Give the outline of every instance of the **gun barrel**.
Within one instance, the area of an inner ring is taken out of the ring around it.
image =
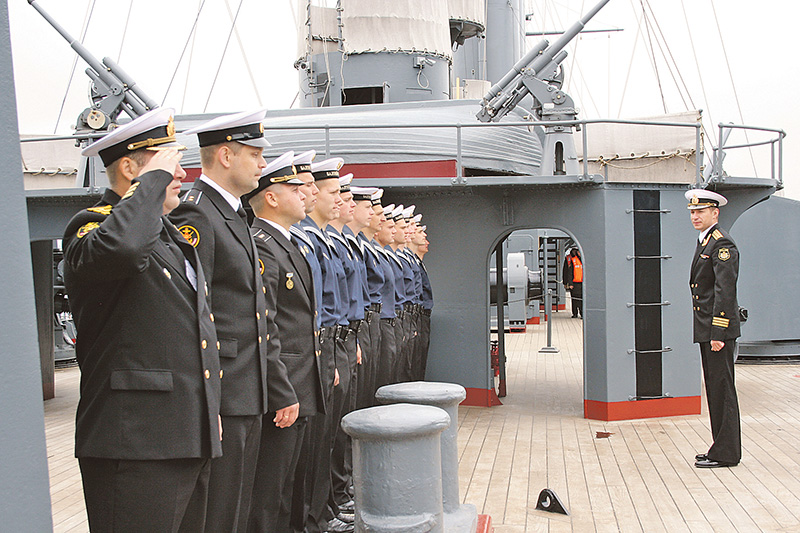
[[[82,44],[76,40],[62,27],[42,8],[38,4],[35,0],[28,0],[29,4],[37,10],[40,14],[70,45],[75,52],[79,54],[96,73],[102,77],[103,73],[106,69],[96,58],[94,58]]]
[[[530,68],[535,72],[537,72],[553,60],[557,53],[561,51],[569,42],[583,30],[585,26],[610,0],[602,0],[597,4],[578,21],[566,31],[561,36],[530,64]]]
[[[488,102],[499,94],[513,79],[519,75],[520,71],[538,55],[548,47],[549,42],[545,39],[541,41],[524,56],[496,83],[487,93],[483,98]]]
[[[114,61],[108,57],[103,57],[103,64],[124,84],[128,91],[133,93],[146,107],[141,113],[159,107],[157,103],[146,94],[140,88],[136,86],[136,81],[130,76]]]

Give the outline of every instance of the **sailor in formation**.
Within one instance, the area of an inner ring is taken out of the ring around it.
[[[424,379],[433,299],[423,259],[428,247],[427,235],[414,206],[382,205],[384,190],[358,186],[352,174],[340,175],[344,160],[337,157],[315,162],[315,151],[288,152],[268,162],[264,159],[263,110],[221,116],[184,132],[199,139],[202,173],[182,199],[177,198],[182,177],[169,108],[155,110],[90,145],[84,153],[102,157],[112,184],[99,205],[77,214],[65,232],[66,281],[74,302],[82,383],[76,433],[76,455],[80,461],[92,531],[205,531],[298,532],[354,531],[352,444],[339,425],[349,411],[374,405],[376,389],[385,384]],[[252,209],[252,226],[248,225],[245,207]]]

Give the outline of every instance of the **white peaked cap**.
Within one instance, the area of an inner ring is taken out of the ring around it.
[[[342,157],[334,157],[318,162],[312,164],[312,172],[334,171],[338,171],[342,167],[344,162]]]
[[[266,115],[267,109],[260,109],[255,111],[248,111],[220,116],[193,128],[186,130],[183,134],[197,134],[200,147],[208,146],[233,141],[259,148],[265,148],[271,146],[263,136],[263,121]]]
[[[688,208],[689,210],[702,209],[708,207],[720,207],[727,204],[727,199],[723,196],[715,192],[703,189],[691,189],[685,193],[685,198],[689,201]]]
[[[267,163],[267,165],[262,171],[261,175],[265,176],[274,172],[281,169],[293,166],[294,155],[294,151],[289,151]]]
[[[316,151],[314,149],[295,155],[293,162],[294,166],[305,165],[311,165],[316,155]]]
[[[132,151],[141,148],[152,148],[158,146],[163,148],[172,147],[183,148],[175,144],[174,129],[172,118],[174,114],[174,108],[162,107],[150,111],[128,123],[111,131],[106,135],[87,146],[80,153],[85,156],[92,156],[99,155],[106,166]],[[144,142],[143,146],[133,147]]]
[[[374,194],[379,190],[374,187],[365,187],[351,186],[351,191],[353,194],[353,199],[356,201],[371,201]]]
[[[339,179],[340,188],[344,188],[348,190],[351,183],[353,179],[353,175],[354,174],[350,173],[343,176],[340,176]]]

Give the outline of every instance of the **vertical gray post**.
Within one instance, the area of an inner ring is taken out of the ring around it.
[[[53,262],[53,244],[51,240],[35,241],[31,243],[31,256],[33,264],[33,276],[35,296],[35,304],[37,320],[38,340],[42,382],[43,400],[55,398],[54,317]]]
[[[547,325],[547,345],[539,350],[539,353],[559,353],[558,349],[552,346],[552,305],[553,307],[552,290],[550,287],[549,264],[547,237],[547,232],[543,232],[542,240],[543,244],[543,269],[544,287],[545,313],[545,317]]]
[[[500,240],[495,249],[496,267],[496,286],[497,320],[498,350],[499,372],[498,397],[505,397],[507,392],[506,389],[506,363],[505,340],[505,306],[508,294],[508,290],[504,274],[505,260],[503,246],[504,240]]]
[[[461,385],[449,383],[425,382],[420,381],[394,384],[381,387],[376,393],[376,399],[382,404],[408,403],[434,406],[444,410],[450,418],[450,426],[441,433],[442,488],[444,519],[444,529],[446,533],[475,533],[477,528],[477,511],[474,505],[460,503],[458,468],[457,424],[458,406],[466,397],[466,390]]]
[[[52,531],[52,517],[50,503],[39,358],[36,342],[37,337],[28,225],[20,157],[7,2],[0,0],[0,93],[3,103],[0,107],[0,232],[0,248],[4,251],[0,258],[0,292],[3,296],[3,304],[0,308],[0,363],[3,369],[3,378],[0,387],[0,457],[0,513],[3,531]]]
[[[386,533],[413,532],[424,533],[430,532],[443,533],[443,522],[440,433],[450,425],[449,416],[443,410],[429,406],[405,404],[370,407],[349,413],[342,420],[342,428],[353,440],[353,475],[355,494],[355,532]]]

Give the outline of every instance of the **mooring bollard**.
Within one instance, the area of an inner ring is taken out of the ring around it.
[[[441,433],[442,492],[443,496],[444,528],[445,533],[475,533],[477,528],[477,511],[474,505],[460,503],[458,472],[457,423],[458,406],[466,397],[466,390],[460,385],[448,383],[426,382],[420,381],[394,384],[381,387],[376,393],[376,399],[383,404],[407,403],[434,406],[444,410],[449,416],[451,420],[450,426]]]
[[[363,409],[351,412],[342,419],[342,429],[353,438],[353,474],[355,493],[355,532],[396,533],[444,533],[440,434],[451,424],[450,417],[440,409],[430,406],[406,404],[394,404]]]

